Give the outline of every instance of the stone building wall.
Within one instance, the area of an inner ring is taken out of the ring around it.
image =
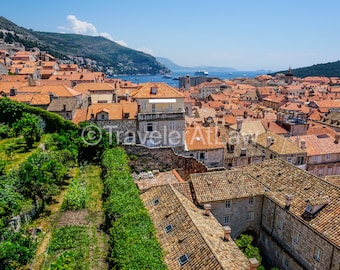
[[[198,173],[205,172],[209,169],[201,162],[191,157],[186,157],[176,154],[170,147],[158,148],[149,148],[144,146],[134,145],[123,145],[124,148],[127,154],[136,156],[138,159],[132,159],[129,164],[132,170],[136,172],[140,172],[148,170],[157,170],[164,171],[173,169],[177,169],[181,177],[185,180],[191,173]]]
[[[231,227],[231,234],[232,238],[236,238],[242,233],[248,230],[252,230],[254,232],[258,235],[260,229],[259,225],[261,224],[261,212],[263,196],[254,196],[252,200],[254,202],[249,204],[249,197],[245,198],[241,198],[235,199],[230,200],[230,207],[227,207],[225,200],[223,201],[210,202],[211,206],[211,211],[216,218],[223,226],[227,225]],[[229,224],[225,223],[225,217],[230,216],[230,220]],[[252,214],[249,213],[252,212]]]
[[[264,197],[262,212],[262,222],[261,224],[265,232],[261,236],[260,246],[265,250],[268,255],[267,259],[283,269],[316,269],[314,270],[331,269],[330,266],[334,254],[333,252],[334,246],[312,229],[304,224],[286,210],[277,205],[268,198]],[[317,248],[322,252],[319,261],[315,258],[315,252]],[[336,270],[336,262],[333,262],[335,268]],[[339,268],[339,257],[337,257],[338,263]]]

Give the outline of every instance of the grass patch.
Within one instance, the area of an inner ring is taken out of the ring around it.
[[[27,149],[27,147],[23,137],[9,138],[0,140],[0,159],[4,160],[6,164],[5,165],[5,173],[6,173],[13,169],[18,169],[20,164],[30,157],[34,152],[36,152],[40,144],[46,142],[50,138],[51,134],[43,134],[40,141],[33,144],[32,148]]]
[[[69,226],[57,228],[53,233],[52,240],[50,244],[49,251],[49,255],[47,259],[47,269],[74,269],[85,270],[89,269],[90,240],[87,228],[82,226]]]

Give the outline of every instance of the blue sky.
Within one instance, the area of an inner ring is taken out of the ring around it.
[[[38,0],[18,0],[14,2],[6,1],[1,4],[1,15],[20,26],[30,29],[41,31],[102,35],[132,49],[140,50],[155,56],[165,57],[182,66],[196,66],[200,65],[232,67],[241,70],[269,69],[273,71],[282,69],[302,67],[320,63],[332,62],[340,59],[340,1],[336,0],[321,1],[317,0],[300,0],[272,1],[239,0],[235,1],[223,0],[115,0],[60,0],[56,1]]]

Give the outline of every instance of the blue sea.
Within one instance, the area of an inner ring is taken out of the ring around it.
[[[130,81],[134,83],[157,82],[164,82],[174,87],[178,87],[179,80],[174,80],[174,78],[180,77],[188,75],[191,77],[195,77],[194,72],[173,72],[170,76],[172,77],[170,78],[164,78],[163,75],[118,75],[114,78],[119,78],[123,80]],[[232,71],[231,73],[227,72],[209,72],[209,75],[206,77],[210,77],[222,79],[248,78],[252,78],[265,73],[260,73],[256,71]]]

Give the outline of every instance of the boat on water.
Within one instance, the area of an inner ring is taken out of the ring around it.
[[[208,71],[204,70],[199,70],[195,72],[194,75],[197,76],[208,76]]]
[[[169,79],[173,78],[172,77],[171,75],[167,74],[165,74],[165,76],[164,74],[162,78]]]

